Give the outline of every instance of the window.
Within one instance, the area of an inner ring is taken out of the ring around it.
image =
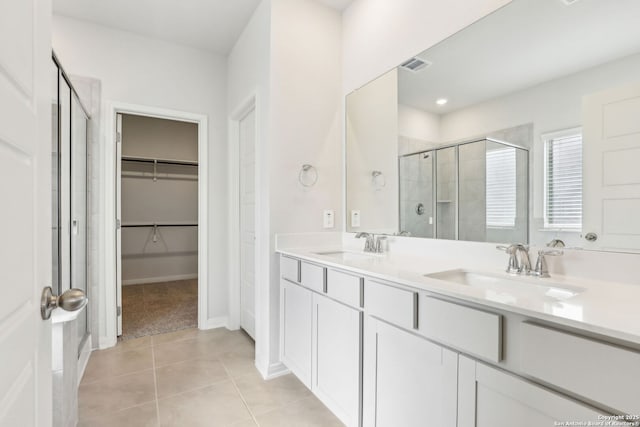
[[[489,150],[486,153],[486,221],[488,227],[514,227],[516,216],[516,148],[509,147]]]
[[[544,144],[544,224],[544,228],[559,228],[580,229],[582,224],[582,131],[578,128],[543,136]]]

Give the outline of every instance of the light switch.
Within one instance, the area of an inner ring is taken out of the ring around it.
[[[351,213],[351,227],[360,227],[360,211],[358,210],[352,210]]]
[[[334,211],[330,209],[327,209],[323,211],[323,227],[326,228],[333,228],[334,226]]]

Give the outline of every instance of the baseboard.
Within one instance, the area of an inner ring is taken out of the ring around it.
[[[99,339],[97,348],[101,350],[109,348],[116,346],[117,342],[117,337],[113,336],[100,336]]]
[[[204,326],[199,328],[200,330],[214,329],[228,326],[228,318],[225,316],[221,317],[214,318],[208,319],[207,319]]]
[[[91,354],[92,348],[92,337],[93,336],[89,335],[86,340],[82,348],[78,359],[77,372],[77,376],[78,386],[79,386],[83,376]]]
[[[278,363],[273,363],[269,365],[268,369],[267,374],[264,378],[266,380],[270,380],[290,373],[290,370],[281,362],[276,362]]]
[[[192,274],[186,274],[180,275],[166,276],[147,278],[121,280],[123,286],[132,285],[153,283],[160,282],[165,282],[183,280],[197,279],[198,275],[197,273]]]

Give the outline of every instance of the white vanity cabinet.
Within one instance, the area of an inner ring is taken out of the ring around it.
[[[311,387],[312,341],[311,337],[312,319],[312,292],[297,284],[281,279],[280,293],[281,313],[281,336],[280,349],[282,361],[307,387]]]
[[[394,326],[373,317],[366,317],[365,329],[364,370],[363,382],[364,400],[363,426],[368,427],[410,427],[427,426],[456,427],[457,387],[457,353],[444,348],[410,332]]]
[[[312,335],[313,361],[312,390],[321,401],[344,423],[348,426],[359,426],[360,417],[361,347],[362,312],[353,308],[318,294],[313,294],[313,328]]]
[[[521,378],[460,355],[459,360],[459,369],[458,427],[550,427],[561,424],[556,423],[572,421],[585,423],[598,421],[599,412],[587,406]]]
[[[360,308],[362,285],[362,278],[315,264],[281,256],[281,319],[281,337],[280,346],[282,362],[348,427],[359,427],[361,418],[361,345],[363,315]]]

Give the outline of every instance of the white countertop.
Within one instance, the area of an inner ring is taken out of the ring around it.
[[[607,282],[552,274],[551,278],[512,277],[501,271],[469,269],[471,271],[523,281],[523,291],[512,285],[506,292],[503,286],[499,291],[484,289],[431,278],[424,275],[456,269],[465,269],[464,259],[439,258],[432,256],[419,256],[403,253],[389,253],[356,260],[345,261],[329,256],[317,254],[320,252],[339,251],[358,252],[336,246],[321,246],[300,248],[277,248],[279,253],[368,276],[393,282],[421,290],[456,298],[587,331],[640,345],[640,285]],[[579,294],[562,301],[552,301],[547,298],[537,297],[526,289],[527,283],[551,286],[556,285],[569,288],[581,288]]]

